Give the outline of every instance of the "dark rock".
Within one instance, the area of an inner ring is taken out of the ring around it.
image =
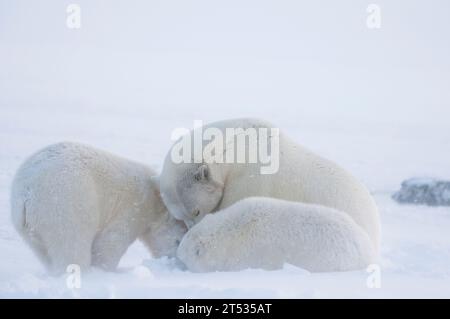
[[[401,184],[401,189],[392,196],[393,199],[400,203],[416,204],[420,204],[432,206],[450,206],[450,181],[446,181],[429,178],[413,178],[405,181]]]

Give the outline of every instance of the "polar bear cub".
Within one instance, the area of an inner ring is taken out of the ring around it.
[[[177,251],[178,258],[192,271],[198,272],[221,271],[236,271],[248,268],[259,268],[270,270],[282,268],[284,263],[289,263],[313,272],[360,270],[376,260],[375,250],[367,233],[347,215],[337,210],[318,205],[298,203],[269,198],[254,197],[242,200],[225,209],[205,217],[187,232]]]
[[[151,179],[156,173],[146,166],[85,145],[74,143],[60,143],[47,147],[31,156],[19,169],[13,181],[11,199],[12,218],[14,226],[40,260],[52,274],[59,274],[65,271],[68,264],[77,264],[83,269],[93,265],[108,270],[114,270],[129,246],[139,237],[155,256],[174,255],[179,242],[187,230],[183,224],[177,221],[169,215],[160,197],[159,189]]]

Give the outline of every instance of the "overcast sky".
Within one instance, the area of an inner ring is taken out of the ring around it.
[[[221,1],[201,0],[100,1],[0,0],[0,107],[39,107],[44,104],[67,108],[98,108],[125,109],[130,105],[157,111],[162,107],[180,111],[214,112],[214,108],[228,109],[233,116],[245,109],[250,115],[257,115],[259,110],[289,111],[291,115],[311,113],[318,114],[402,119],[406,116],[411,121],[449,121],[450,109],[450,2],[445,0],[417,1],[375,1],[381,9],[381,29],[369,29],[366,24],[368,1],[225,0]],[[81,29],[68,29],[66,8],[69,3],[78,3],[81,9]]]

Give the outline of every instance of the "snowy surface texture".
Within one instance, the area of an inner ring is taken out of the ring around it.
[[[187,297],[284,297],[289,298],[352,297],[371,298],[388,297],[450,297],[450,208],[399,204],[390,198],[403,181],[414,176],[429,176],[450,181],[450,35],[449,2],[445,0],[415,1],[377,1],[382,9],[382,29],[372,30],[366,27],[367,1],[305,1],[230,0],[221,2],[205,0],[181,1],[115,1],[79,0],[82,11],[82,28],[76,31],[65,27],[67,1],[0,1],[0,297],[52,298],[57,297],[136,297],[140,298]],[[367,288],[367,272],[311,274],[289,265],[278,271],[249,270],[235,273],[194,274],[177,269],[173,260],[152,258],[140,243],[133,244],[123,258],[118,273],[91,272],[83,275],[81,289],[67,289],[65,277],[50,278],[12,227],[9,215],[9,189],[15,170],[29,154],[48,144],[64,140],[83,142],[160,168],[171,141],[171,132],[178,127],[192,128],[193,120],[211,121],[244,116],[265,118],[277,124],[298,142],[347,168],[368,186],[379,206],[383,227],[380,289]]]

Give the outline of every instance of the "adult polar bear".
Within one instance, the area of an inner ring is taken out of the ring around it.
[[[31,156],[19,169],[14,178],[11,197],[12,219],[16,229],[51,273],[58,274],[64,272],[68,264],[77,264],[83,269],[93,265],[109,270],[113,270],[131,243],[140,238],[155,256],[168,255],[175,255],[179,242],[187,230],[184,224],[169,215],[159,195],[159,189],[151,179],[156,173],[146,166],[85,145],[74,143],[59,143],[47,147]]]
[[[279,132],[279,154],[270,154],[279,156],[279,170],[273,174],[261,174],[261,163],[218,163],[211,161],[196,163],[193,158],[191,162],[175,163],[172,158],[172,152],[176,142],[165,159],[162,172],[159,178],[162,197],[171,214],[178,219],[183,220],[189,225],[199,222],[206,214],[219,211],[247,197],[267,197],[308,204],[316,204],[331,208],[349,216],[352,220],[368,234],[373,247],[374,255],[379,253],[380,227],[378,211],[373,199],[365,187],[350,174],[336,164],[315,154],[296,143],[281,132]],[[214,128],[220,130],[225,137],[227,128],[256,129],[277,129],[272,124],[256,119],[244,119],[227,120],[210,124],[201,128],[197,128],[190,132],[189,137],[193,140],[197,130],[201,129]],[[210,142],[203,140],[203,148]]]

